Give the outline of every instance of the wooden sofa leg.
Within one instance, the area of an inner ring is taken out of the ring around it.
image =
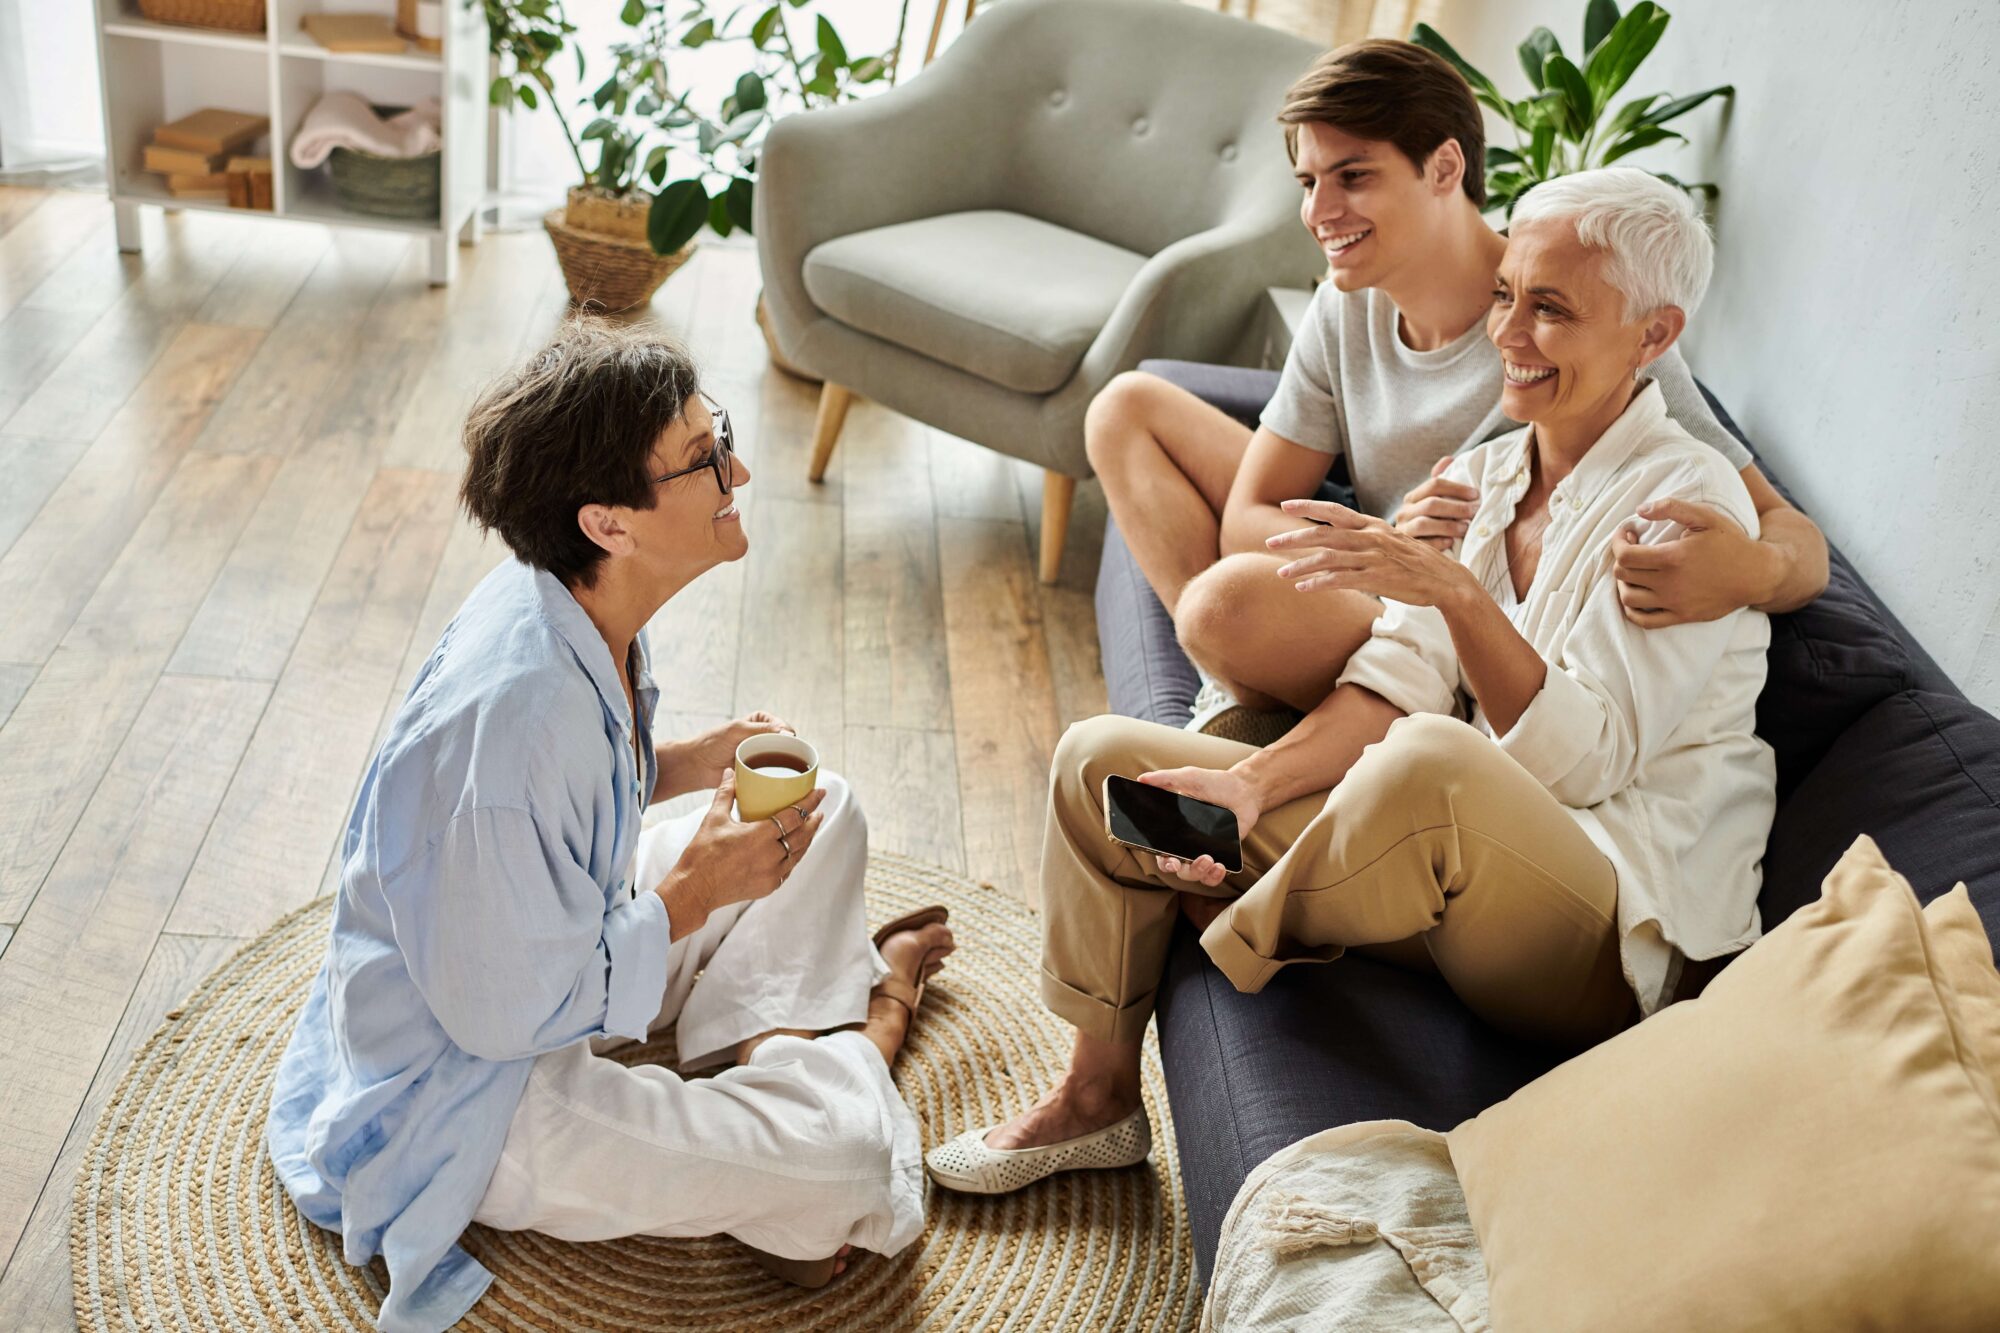
[[[809,474],[809,480],[816,483],[822,481],[843,425],[852,397],[851,391],[829,380],[824,383],[818,404]]]
[[[1039,577],[1042,584],[1053,584],[1057,580],[1066,538],[1066,532],[1077,484],[1076,477],[1045,469],[1043,485],[1042,520],[1039,565]]]

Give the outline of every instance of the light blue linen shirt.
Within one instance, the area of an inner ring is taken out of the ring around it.
[[[344,837],[342,877],[328,949],[276,1077],[266,1139],[279,1177],[306,1218],[342,1235],[347,1263],[384,1256],[392,1281],[377,1324],[384,1333],[430,1333],[455,1323],[485,1291],[492,1276],[456,1243],[484,1195],[535,1057],[602,1033],[642,1040],[663,998],[670,931],[661,897],[630,883],[643,809],[657,772],[649,736],[657,697],[642,633],[630,664],[639,717],[633,720],[606,644],[572,594],[552,575],[510,560],[481,582],[446,629],[411,689],[365,779]]]

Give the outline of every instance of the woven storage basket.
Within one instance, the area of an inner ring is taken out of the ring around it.
[[[565,209],[557,208],[545,214],[544,225],[551,238],[573,302],[611,313],[646,303],[666,279],[692,256],[696,247],[691,243],[672,255],[657,256],[645,240],[634,241],[577,230],[564,222]]]
[[[439,215],[441,150],[407,158],[386,157],[338,146],[329,155],[328,166],[333,186],[342,204],[351,210],[373,215],[415,220],[436,220]]]
[[[265,28],[265,0],[138,0],[138,7],[144,19],[164,23],[247,32],[262,32]]]
[[[622,198],[581,187],[572,187],[568,192],[564,222],[573,230],[646,242],[651,199],[644,194]]]

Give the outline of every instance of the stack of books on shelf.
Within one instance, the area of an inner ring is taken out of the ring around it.
[[[269,132],[269,118],[218,108],[207,108],[155,129],[152,143],[144,148],[144,169],[164,175],[168,190],[175,198],[221,202],[237,208],[272,209],[272,159],[245,153]]]

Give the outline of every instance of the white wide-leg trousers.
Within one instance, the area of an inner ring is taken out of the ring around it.
[[[920,1131],[874,1045],[851,1030],[812,1040],[780,1036],[760,1044],[750,1062],[698,1080],[652,1064],[628,1068],[602,1054],[618,1041],[581,1042],[537,1059],[476,1221],[503,1230],[533,1230],[576,1242],[630,1235],[701,1236],[724,1233],[785,1258],[822,1259],[844,1245],[892,1254],[919,1236],[924,1221]],[[825,822],[812,848],[785,884],[767,898],[726,909],[670,947],[666,992],[654,1026],[674,1022],[684,1070],[716,1063],[745,1039],[779,1028],[820,1031],[863,1021],[870,987],[887,971],[867,931],[863,898],[867,843],[866,822],[844,778],[826,773]],[[694,811],[649,828],[641,837],[635,884],[657,885],[692,839],[704,811]]]

